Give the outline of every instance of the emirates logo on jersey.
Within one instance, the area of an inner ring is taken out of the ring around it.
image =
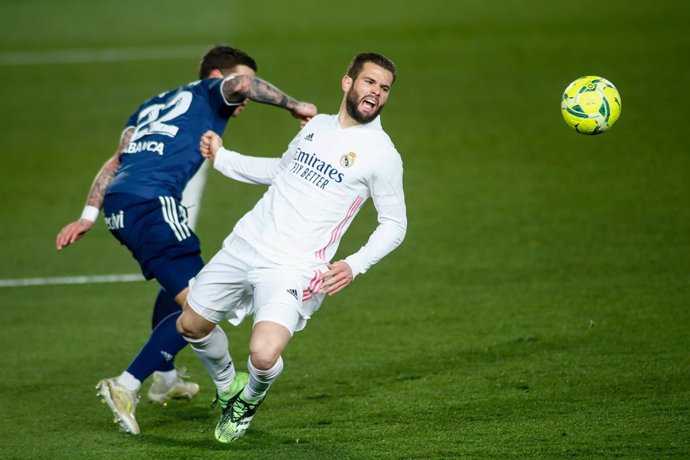
[[[344,174],[335,168],[330,164],[318,158],[315,154],[304,151],[298,147],[291,169],[292,173],[297,175],[317,186],[323,189],[328,185],[329,181],[334,181],[338,183],[342,182],[344,178]]]
[[[354,164],[356,156],[357,156],[355,152],[350,152],[348,153],[343,155],[340,159],[340,164],[344,167],[350,167]]]

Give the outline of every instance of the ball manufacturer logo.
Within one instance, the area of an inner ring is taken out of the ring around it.
[[[344,167],[349,167],[353,165],[356,157],[357,156],[355,152],[350,152],[348,153],[343,155],[340,159],[340,164]]]

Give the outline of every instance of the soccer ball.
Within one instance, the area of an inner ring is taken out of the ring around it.
[[[596,76],[587,76],[576,79],[564,91],[561,103],[561,112],[565,122],[579,133],[591,135],[601,134],[611,128],[619,117],[622,108],[620,94],[613,84],[604,78]]]

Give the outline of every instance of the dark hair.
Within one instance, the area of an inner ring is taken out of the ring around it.
[[[207,78],[214,69],[218,69],[222,71],[228,71],[238,65],[245,65],[251,68],[256,72],[258,66],[252,57],[238,49],[223,45],[218,45],[209,50],[202,58],[199,68],[199,79]]]
[[[396,66],[392,60],[380,54],[370,52],[366,53],[361,53],[353,58],[348,67],[346,74],[354,81],[360,73],[365,63],[371,62],[391,72],[393,77],[393,82],[395,82],[397,70]]]

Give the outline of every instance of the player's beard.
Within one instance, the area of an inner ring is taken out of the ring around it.
[[[358,97],[358,94],[354,90],[354,88],[350,88],[346,96],[346,109],[349,116],[359,123],[362,124],[368,123],[377,117],[380,113],[383,108],[383,105],[379,105],[376,111],[369,115],[368,116],[361,113],[358,110],[359,103],[362,99]]]

